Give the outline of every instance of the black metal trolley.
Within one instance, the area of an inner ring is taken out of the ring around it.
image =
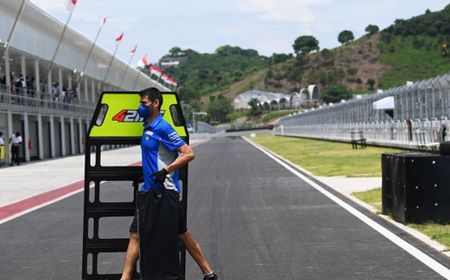
[[[100,97],[88,130],[85,143],[84,210],[83,231],[82,280],[93,280],[120,279],[121,274],[99,274],[99,254],[106,253],[121,253],[126,252],[129,241],[128,237],[120,238],[100,238],[99,233],[102,218],[113,217],[130,217],[130,222],[135,213],[136,207],[136,195],[142,172],[142,166],[102,166],[102,155],[105,151],[105,147],[112,146],[120,147],[124,146],[139,145],[143,129],[142,120],[137,113],[140,97],[138,92],[103,92]],[[165,120],[173,127],[186,143],[189,143],[189,137],[185,121],[177,95],[172,92],[162,92],[163,104],[160,110]],[[130,183],[129,191],[133,193],[133,200],[128,202],[105,202],[100,199],[104,181],[114,182],[123,181]],[[187,214],[188,175],[188,167],[186,166],[180,169],[179,177],[182,190],[180,198],[184,209]],[[182,274],[182,279],[185,279],[185,262],[186,250],[180,241],[180,263]],[[134,278],[139,280],[139,275],[136,271]],[[92,163],[91,153],[96,154]],[[184,219],[188,219],[185,214]]]

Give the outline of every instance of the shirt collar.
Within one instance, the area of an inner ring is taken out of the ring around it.
[[[148,128],[153,129],[157,126],[162,119],[162,114],[159,114],[148,126],[146,122],[144,122],[144,128]]]

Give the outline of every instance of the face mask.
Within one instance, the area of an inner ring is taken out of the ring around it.
[[[146,118],[152,114],[152,109],[146,106],[141,104],[137,110],[138,114],[143,118],[145,119],[143,120],[148,119]]]

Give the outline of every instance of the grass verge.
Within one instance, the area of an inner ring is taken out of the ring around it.
[[[402,152],[402,150],[388,148],[368,147],[365,149],[353,149],[349,143],[342,143],[298,138],[267,135],[259,135],[255,138],[251,138],[251,140],[267,148],[316,175],[321,176],[337,176],[360,177],[377,177],[381,176],[381,153],[395,153]]]
[[[362,192],[358,192],[352,193],[352,195],[361,200],[367,203],[375,208],[378,214],[381,213],[382,209],[381,200],[381,188],[371,190]]]
[[[408,226],[417,230],[423,233],[431,238],[431,239],[436,241],[445,246],[446,246],[447,250],[450,246],[450,225],[443,225],[430,222],[431,223],[419,224],[408,224]]]
[[[443,225],[430,222],[431,223],[419,224],[408,224],[408,226],[426,235],[432,239],[449,248],[450,248],[450,225]],[[357,198],[371,205],[377,209],[377,213],[381,213],[381,201],[382,203],[381,189],[376,189],[363,192],[357,192],[352,194]]]

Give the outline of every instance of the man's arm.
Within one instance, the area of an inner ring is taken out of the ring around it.
[[[193,160],[195,157],[194,153],[192,149],[189,145],[185,144],[184,145],[178,148],[177,150],[179,153],[178,157],[169,165],[165,168],[169,174],[175,170],[180,168],[184,166],[189,162]]]

